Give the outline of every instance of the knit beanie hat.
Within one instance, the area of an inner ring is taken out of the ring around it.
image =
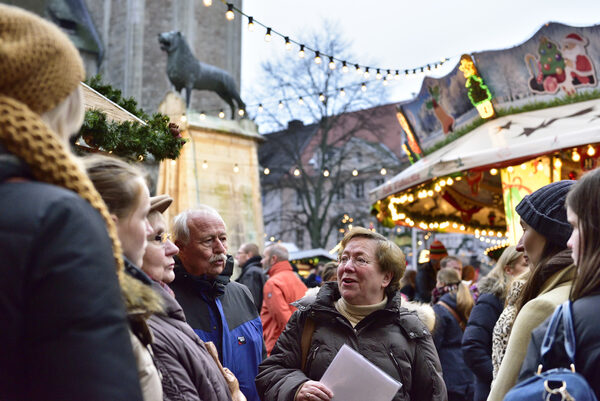
[[[550,242],[554,244],[565,248],[572,231],[572,227],[567,220],[565,201],[570,188],[576,181],[570,180],[562,180],[547,185],[530,194],[525,196],[517,206],[516,211],[525,222],[536,231],[542,235]]]
[[[79,53],[70,40],[58,27],[34,14],[14,6],[0,5],[0,94],[14,99],[26,105],[37,114],[41,114],[52,109],[73,92],[86,75]]]
[[[440,260],[447,256],[448,256],[447,250],[446,249],[442,242],[438,241],[440,240],[434,240],[430,247],[430,260],[432,259],[436,260]]]

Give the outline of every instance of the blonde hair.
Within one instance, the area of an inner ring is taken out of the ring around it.
[[[62,140],[66,143],[71,136],[78,132],[84,120],[84,113],[85,113],[81,88],[78,86],[67,98],[62,101],[54,108],[42,114],[41,118],[58,136]]]
[[[437,275],[437,281],[444,283],[446,285],[457,285],[456,296],[457,312],[464,322],[468,320],[472,309],[474,305],[474,300],[468,288],[461,280],[457,271],[451,268],[442,268]]]
[[[509,266],[511,267],[523,256],[523,252],[516,251],[516,246],[508,246],[503,252],[494,267],[486,276],[487,277],[501,284],[508,290],[510,282],[514,279],[512,276],[506,273],[505,267]]]
[[[125,218],[131,214],[134,210],[139,201],[143,188],[139,181],[144,179],[142,172],[136,167],[118,158],[98,154],[82,157],[82,161],[93,184],[102,197],[107,206],[110,213],[115,215],[119,218]]]

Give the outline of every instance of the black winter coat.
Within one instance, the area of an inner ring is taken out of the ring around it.
[[[433,401],[431,400],[447,400],[446,390],[441,375],[441,367],[429,332],[416,315],[400,307],[401,298],[399,293],[389,300],[385,308],[372,313],[361,321],[353,328],[349,321],[335,309],[334,302],[341,297],[336,282],[329,282],[324,284],[313,303],[305,304],[302,300],[297,302],[298,309],[292,316],[269,357],[261,363],[256,382],[262,401],[292,401],[298,388],[307,380],[319,380],[341,347],[346,343],[403,385],[393,400]],[[301,340],[304,323],[308,316],[315,321],[315,328],[307,358],[305,372],[301,371]]]
[[[436,273],[434,268],[430,261],[424,264],[419,266],[418,267],[416,278],[416,290],[415,301],[426,303],[431,303],[432,291],[436,285]]]
[[[600,294],[594,294],[574,301],[572,305],[573,319],[576,342],[575,367],[577,372],[583,375],[595,392],[596,397],[600,399],[600,327],[597,320],[600,307]],[[532,332],[531,339],[524,362],[519,375],[519,382],[534,375],[537,370],[538,365],[542,362],[540,356],[540,347],[549,322],[549,318]],[[563,347],[562,322],[558,326],[558,334],[549,356],[543,366],[543,371],[558,367],[569,367],[569,362]]]
[[[242,267],[242,274],[237,278],[237,282],[245,285],[250,290],[255,305],[259,314],[261,310],[263,301],[263,288],[267,278],[261,266],[261,256],[254,256],[246,261]]]
[[[112,248],[103,219],[90,204],[71,191],[55,186],[33,181],[5,182],[10,177],[28,177],[27,169],[17,164],[0,162],[0,277],[0,400],[141,400],[142,396],[128,330],[126,315],[117,278]],[[0,150],[0,161],[11,157]]]
[[[449,311],[438,303],[433,306],[436,317],[435,326],[432,334],[442,367],[444,380],[448,393],[450,399],[472,400],[474,385],[473,387],[474,378],[472,373],[468,367],[464,363],[461,346],[463,332],[458,322]],[[439,299],[456,311],[456,294],[452,293],[446,293]]]
[[[475,375],[475,382],[474,401],[485,401],[489,393],[491,384],[493,378],[492,353],[492,339],[494,326],[503,309],[503,301],[497,296],[490,293],[484,293],[479,296],[476,304],[473,308],[463,335],[462,344],[463,359],[466,364]]]

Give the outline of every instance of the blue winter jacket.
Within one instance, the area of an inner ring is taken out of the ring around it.
[[[188,274],[182,266],[177,266],[175,270],[176,278],[170,285],[183,309],[189,324],[203,341],[211,341],[217,347],[222,364],[233,372],[239,381],[240,389],[249,401],[260,401],[255,385],[254,380],[258,372],[258,366],[266,355],[263,338],[262,325],[250,292],[246,286],[229,280],[230,273],[226,273],[213,280]]]
[[[443,375],[449,396],[452,394],[466,401],[472,400],[473,394],[473,375],[464,362],[461,348],[463,332],[458,322],[449,311],[438,302],[433,307],[436,317],[435,326],[432,334],[442,367]],[[452,293],[447,293],[442,296],[440,300],[444,302],[453,309],[456,310],[456,295]]]
[[[503,309],[503,302],[498,296],[491,293],[484,293],[479,296],[476,304],[472,310],[463,336],[462,345],[463,358],[466,364],[475,375],[475,386],[474,401],[485,401],[489,395],[491,383],[493,378],[492,351],[492,337],[495,324]]]

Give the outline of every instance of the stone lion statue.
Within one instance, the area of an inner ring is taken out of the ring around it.
[[[168,57],[167,64],[167,74],[170,81],[180,93],[184,87],[186,91],[186,107],[189,107],[192,89],[213,91],[219,96],[230,106],[233,120],[235,113],[234,101],[236,102],[239,109],[245,109],[245,104],[240,97],[235,84],[234,80],[230,74],[224,70],[217,67],[200,62],[193,54],[184,36],[178,31],[172,31],[160,33],[158,39],[161,49],[167,52]]]

